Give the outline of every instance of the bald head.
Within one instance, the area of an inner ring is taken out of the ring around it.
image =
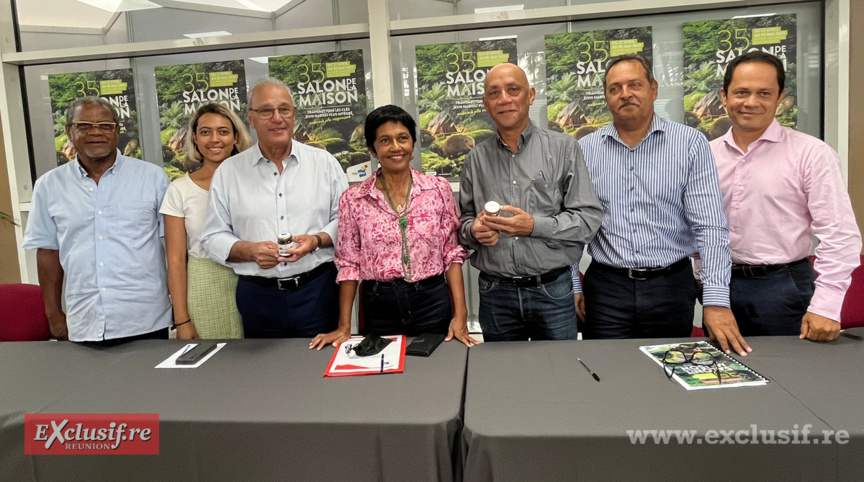
[[[484,84],[485,90],[489,91],[490,82],[501,76],[511,76],[519,82],[526,88],[528,87],[528,80],[524,70],[517,65],[509,63],[502,63],[495,66],[488,71]]]
[[[484,106],[495,123],[501,135],[519,135],[527,126],[529,122],[529,108],[534,103],[535,91],[529,84],[525,72],[515,64],[503,63],[495,66],[488,72],[484,84]]]

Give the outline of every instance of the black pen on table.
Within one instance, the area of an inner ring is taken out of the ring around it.
[[[599,376],[588,367],[581,359],[577,357],[577,359],[579,362],[585,369],[595,380],[599,382],[600,380]]]
[[[385,363],[384,359],[384,355],[382,352],[381,359],[381,364],[380,373],[383,373],[384,371],[384,363]]]

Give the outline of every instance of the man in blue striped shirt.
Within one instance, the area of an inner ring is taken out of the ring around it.
[[[608,65],[604,79],[605,99],[613,118],[612,123],[580,140],[590,177],[606,213],[600,230],[588,247],[593,260],[585,275],[583,295],[576,294],[577,312],[585,321],[585,338],[687,337],[691,334],[698,286],[693,276],[690,256],[698,253],[702,261],[701,281],[703,285],[704,325],[727,353],[730,347],[743,356],[750,350],[738,331],[729,303],[730,254],[728,233],[714,160],[707,139],[695,129],[657,117],[652,106],[659,92],[650,63],[640,56],[628,55],[613,59]],[[576,265],[573,280],[575,293],[582,293]]]

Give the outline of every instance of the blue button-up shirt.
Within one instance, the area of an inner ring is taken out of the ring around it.
[[[23,245],[27,249],[57,249],[64,272],[66,313],[69,338],[73,341],[95,341],[132,336],[155,331],[169,326],[172,320],[171,305],[168,296],[164,248],[160,240],[163,233],[162,217],[158,211],[169,182],[162,168],[146,162],[122,156],[118,150],[115,164],[102,175],[98,184],[88,176],[77,160],[51,170],[38,179],[35,185]]]
[[[324,248],[308,254],[294,263],[279,263],[275,268],[263,270],[254,262],[226,262],[232,247],[238,241],[276,241],[279,233],[314,234],[325,231],[336,243],[338,224],[338,200],[348,185],[346,177],[338,161],[326,151],[293,141],[291,154],[284,161],[281,175],[275,164],[264,158],[258,145],[225,160],[213,176],[202,234],[202,243],[212,260],[231,266],[237,274],[281,278],[293,276],[313,269],[319,265],[333,260],[335,247]]]
[[[579,141],[585,157],[590,177],[606,213],[599,232],[589,245],[589,254],[598,262],[620,268],[664,267],[697,253],[702,261],[701,278],[704,286],[703,305],[729,306],[729,280],[731,263],[727,225],[724,213],[716,166],[708,143],[704,135],[692,128],[655,116],[646,136],[633,148],[622,141],[613,122]],[[574,278],[574,286],[581,292],[578,274]]]

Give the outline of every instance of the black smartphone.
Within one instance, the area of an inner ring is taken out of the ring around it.
[[[405,355],[422,356],[427,357],[431,355],[440,343],[445,339],[446,335],[442,334],[421,334],[412,340],[410,344],[406,348]]]
[[[175,364],[181,365],[194,364],[198,362],[217,347],[217,342],[201,341],[194,347],[188,351],[182,354],[176,359]]]

